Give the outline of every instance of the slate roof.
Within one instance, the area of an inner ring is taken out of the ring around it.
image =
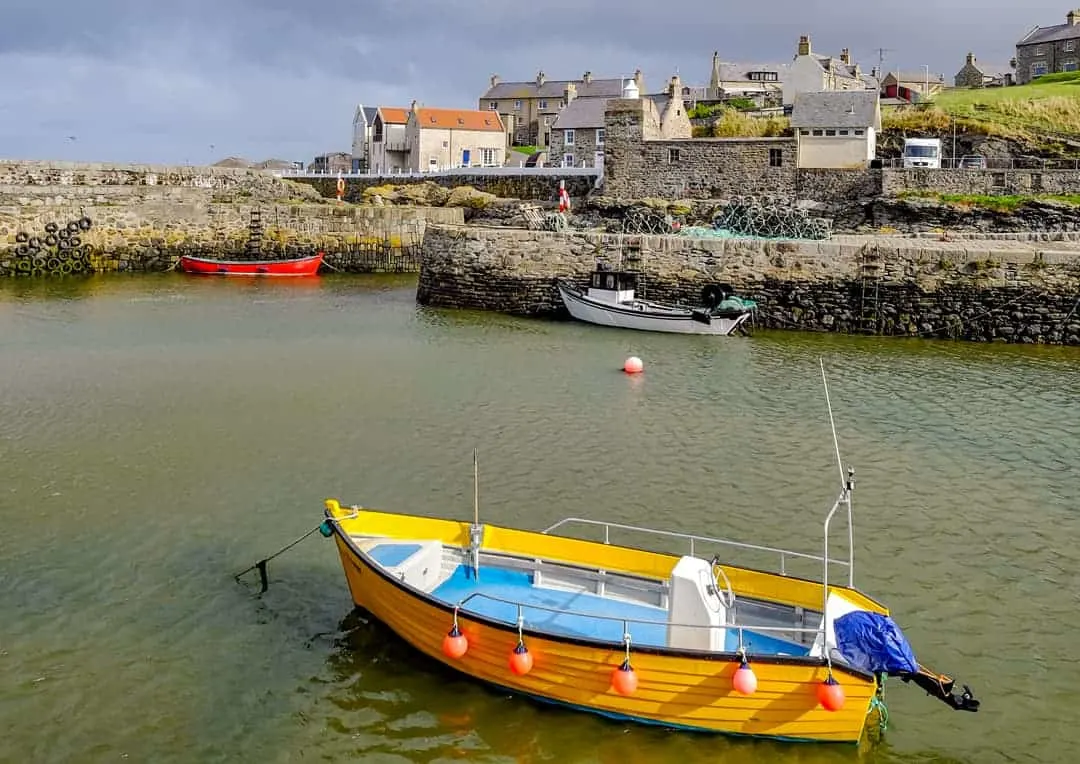
[[[748,82],[758,85],[777,85],[782,82],[789,69],[789,64],[779,63],[754,63],[724,62],[720,61],[718,67],[721,82]],[[751,72],[775,72],[778,76],[778,81],[769,81],[749,80],[747,75]]]
[[[879,96],[876,91],[826,91],[824,92],[801,92],[796,94],[790,121],[791,126],[795,128],[860,128],[877,127],[878,117]]]
[[[901,82],[907,82],[924,83],[928,77],[930,84],[940,84],[944,82],[944,77],[939,73],[930,72],[928,76],[925,70],[919,71],[901,71],[898,73],[895,71],[889,71],[885,72],[883,79],[890,77]]]
[[[568,84],[575,84],[577,97],[604,97],[613,98],[622,96],[623,79],[615,78],[594,79],[587,83],[582,80],[547,80],[538,87],[535,80],[530,82],[498,82],[481,96],[482,99],[499,99],[503,100],[537,98],[558,99],[563,97]]]
[[[605,123],[605,112],[610,98],[590,97],[576,97],[561,112],[551,127],[552,130],[604,128]],[[643,97],[653,101],[659,113],[663,115],[669,100],[668,94],[643,95]]]
[[[1036,27],[1017,43],[1017,46],[1022,46],[1055,42],[1073,39],[1080,39],[1080,25],[1061,24],[1047,27]]]
[[[573,99],[559,114],[552,126],[552,130],[600,128],[604,127],[604,115],[609,98],[601,97],[579,97]]]

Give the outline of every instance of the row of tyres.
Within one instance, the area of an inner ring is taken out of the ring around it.
[[[36,236],[24,231],[17,233],[13,259],[8,266],[16,275],[34,276],[78,274],[92,272],[91,258],[93,254],[92,246],[82,241],[82,235],[92,228],[92,220],[85,216],[62,225],[52,222],[45,225],[43,234]]]

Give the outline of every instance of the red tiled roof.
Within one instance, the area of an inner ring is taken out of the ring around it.
[[[383,124],[407,124],[409,108],[394,107],[379,107],[378,110],[382,117]]]
[[[471,110],[431,108],[419,107],[416,112],[419,128],[452,129],[500,132],[504,131],[504,126],[497,112],[486,110]]]

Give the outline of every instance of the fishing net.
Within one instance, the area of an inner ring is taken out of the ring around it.
[[[651,234],[671,234],[676,231],[675,222],[671,215],[661,213],[652,209],[636,207],[626,211],[622,223],[622,232],[628,234],[646,235]]]

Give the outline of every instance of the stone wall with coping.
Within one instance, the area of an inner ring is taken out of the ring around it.
[[[124,165],[98,163],[0,160],[0,190],[6,187],[130,187],[135,186],[195,188],[211,191],[224,191],[249,194],[254,197],[284,199],[292,197],[306,198],[316,202],[319,197],[309,187],[275,176],[267,171],[227,168],[190,166]]]
[[[947,242],[903,237],[840,237],[824,242],[721,239],[589,233],[542,233],[513,229],[430,226],[425,237],[416,299],[424,305],[501,311],[520,315],[555,316],[565,315],[553,282],[559,276],[585,286],[596,261],[621,262],[643,270],[647,298],[695,305],[704,285],[724,281],[760,304],[757,324],[775,328],[948,337],[983,340],[1080,344],[1080,317],[1072,310],[1080,284],[1080,246],[1068,242],[1042,243],[1016,240]]]
[[[1050,194],[1055,195],[1080,195],[1080,170],[1002,170],[923,169],[888,169],[883,171],[883,195],[896,196],[906,192],[924,192],[982,196]]]
[[[361,202],[365,189],[386,186],[408,185],[432,182],[446,188],[470,186],[480,191],[504,198],[538,201],[557,201],[560,181],[565,181],[566,188],[572,199],[581,199],[592,191],[600,174],[599,170],[586,174],[577,173],[564,175],[548,172],[539,172],[523,169],[516,172],[506,172],[475,174],[456,173],[450,174],[432,173],[428,174],[349,177],[345,178],[346,187],[343,199],[349,202]],[[337,177],[300,177],[295,181],[314,188],[322,197],[335,197]]]

